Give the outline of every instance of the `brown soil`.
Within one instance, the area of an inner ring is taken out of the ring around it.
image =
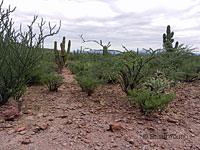
[[[171,150],[200,150],[200,83],[184,83],[180,84],[174,89],[176,93],[176,98],[169,106],[166,111],[159,115],[152,117],[145,117],[134,107],[129,104],[125,99],[125,95],[121,90],[119,85],[108,85],[98,88],[92,96],[88,97],[86,93],[82,92],[70,71],[66,69],[62,74],[65,78],[66,84],[61,87],[58,92],[49,92],[42,86],[31,86],[23,97],[24,100],[22,114],[19,118],[14,121],[5,121],[2,114],[0,118],[0,150],[135,150],[139,149],[146,150],[158,150],[162,149]],[[6,110],[16,108],[16,102],[11,100],[5,105],[0,107],[0,115]],[[112,124],[122,127],[117,130],[112,131],[108,130]],[[27,128],[20,128],[25,126]]]

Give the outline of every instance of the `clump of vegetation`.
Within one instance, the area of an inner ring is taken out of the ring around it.
[[[150,62],[156,58],[155,55],[156,51],[151,51],[153,50],[149,51],[148,50],[149,54],[147,55],[142,55],[137,53],[136,52],[134,56],[132,56],[132,61],[131,65],[129,64],[125,64],[126,69],[120,70],[119,74],[120,80],[120,84],[123,91],[128,95],[129,93],[129,89],[132,90],[134,89],[143,82],[144,82],[145,78],[149,76],[151,73],[151,69],[149,64],[152,63]]]
[[[43,84],[49,91],[58,92],[58,88],[64,84],[63,79],[63,77],[61,76],[57,76],[53,74],[44,74],[43,76],[42,74],[41,81]]]
[[[158,95],[150,90],[150,89],[145,88],[141,88],[139,89],[129,90],[129,96],[128,100],[133,104],[135,104],[140,107],[139,108],[141,112],[142,113],[149,116],[150,115],[152,115],[155,111],[162,110],[166,107],[168,103],[172,101],[174,97],[174,94],[170,93],[171,94],[160,94]]]
[[[164,73],[157,71],[154,76],[149,78],[141,87],[137,89],[129,90],[129,94],[128,99],[130,102],[135,104],[138,106],[139,106],[141,112],[146,115],[152,115],[155,111],[162,110],[166,107],[168,103],[172,101],[174,97],[174,95],[173,93],[165,94],[165,89],[167,89],[171,87],[171,85],[172,81],[168,80],[164,75]]]
[[[0,105],[4,104],[12,97],[18,93],[24,93],[22,92],[28,83],[32,79],[32,75],[35,71],[39,63],[42,58],[42,48],[44,43],[44,39],[50,36],[52,36],[58,33],[60,29],[60,27],[54,32],[55,27],[54,25],[53,29],[49,23],[49,27],[50,33],[44,36],[44,27],[45,23],[43,19],[41,21],[38,25],[39,25],[39,35],[35,33],[33,27],[38,17],[34,16],[32,23],[28,26],[28,30],[24,32],[21,27],[18,31],[14,29],[14,24],[11,18],[10,19],[11,14],[15,11],[15,7],[14,9],[9,8],[5,10],[3,8],[3,0],[0,6],[1,21],[0,24]],[[18,94],[18,100],[21,95],[23,94]]]
[[[87,92],[88,96],[92,96],[90,95],[94,92],[95,88],[96,88],[100,85],[100,81],[97,79],[93,78],[89,76],[88,77],[84,76],[78,76],[80,77],[75,77],[75,78],[78,82],[83,92]]]

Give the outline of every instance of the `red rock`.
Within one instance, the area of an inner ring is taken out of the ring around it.
[[[79,124],[79,126],[80,128],[86,126],[86,122],[83,122]]]
[[[112,132],[119,131],[125,129],[122,125],[118,124],[113,124],[109,126],[111,127],[107,130]]]
[[[127,119],[131,120],[133,118],[130,116],[128,116]]]
[[[19,111],[16,109],[10,109],[12,110],[7,110],[3,115],[5,118],[5,120],[13,120],[20,115]]]
[[[38,126],[40,129],[45,130],[47,129],[48,124],[46,123],[40,123]]]
[[[17,132],[20,132],[26,129],[26,126],[24,126],[19,128],[18,127]]]
[[[82,140],[87,144],[89,144],[91,142],[88,140]]]
[[[167,121],[171,123],[178,123],[178,121],[174,119],[170,118],[168,118]]]

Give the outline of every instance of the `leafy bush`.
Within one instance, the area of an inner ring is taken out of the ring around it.
[[[176,82],[180,81],[184,81],[189,82],[194,81],[199,79],[200,65],[200,57],[192,53],[193,49],[187,46],[181,45],[179,47],[171,52],[161,51],[157,56],[157,62],[154,63],[154,66],[158,66],[159,70],[160,70],[166,74],[168,78],[170,78]]]
[[[90,95],[91,97],[92,92],[93,93],[95,89],[96,88],[100,85],[100,81],[96,79],[89,76],[88,77],[84,76],[78,76],[80,77],[75,77],[75,78],[78,82],[80,86],[81,87],[83,92],[87,92],[89,97]]]
[[[41,81],[44,85],[49,91],[54,91],[58,92],[58,88],[64,84],[63,79],[63,77],[61,76],[57,76],[53,74],[43,74],[41,77]]]
[[[179,68],[178,69],[177,75],[178,79],[186,82],[190,82],[195,81],[200,79],[200,56],[190,56],[190,57],[184,60],[183,61]]]
[[[42,84],[41,81],[41,79],[42,75],[47,74],[53,73],[57,71],[58,71],[58,69],[57,65],[53,62],[44,61],[40,61],[38,64],[38,65],[35,69],[30,75],[31,76],[31,80],[27,83],[30,85],[38,84]]]
[[[173,93],[167,94],[163,94],[165,93],[159,94],[159,95],[155,93],[149,89],[144,88],[140,88],[140,89],[129,90],[129,94],[128,99],[131,103],[136,104],[138,106],[139,106],[141,112],[146,115],[151,115],[156,111],[164,109],[168,103],[172,101],[174,97],[174,95]]]
[[[135,103],[139,106],[141,112],[147,115],[151,115],[152,114],[156,111],[160,109],[160,110],[164,109],[167,104],[173,100],[174,96],[174,94],[173,93],[167,94],[164,93],[166,88],[167,89],[171,87],[171,85],[172,81],[168,80],[162,72],[158,71],[154,74],[154,76],[148,78],[141,88],[137,89],[129,90],[129,98],[130,102]]]
[[[9,8],[5,10],[3,8],[3,0],[0,6],[1,21],[0,24],[0,105],[5,104],[9,99],[11,97],[22,91],[26,85],[32,78],[32,74],[36,69],[38,64],[42,57],[42,46],[45,38],[52,35],[57,34],[60,28],[55,32],[53,31],[54,28],[50,27],[50,34],[44,35],[43,31],[45,23],[42,18],[40,25],[39,23],[39,28],[40,34],[38,35],[33,32],[34,31],[33,26],[37,19],[37,16],[35,16],[32,22],[28,27],[28,31],[24,31],[20,30],[16,30],[13,28],[14,24],[10,16],[12,12],[14,12],[15,8],[13,9]]]

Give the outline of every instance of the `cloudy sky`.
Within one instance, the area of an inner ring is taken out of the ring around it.
[[[59,43],[64,35],[66,38],[72,40],[72,49],[78,49],[80,46],[93,48],[100,48],[97,44],[83,43],[78,35],[83,34],[85,39],[103,40],[105,44],[110,41],[112,45],[109,49],[114,49],[123,50],[121,45],[125,45],[128,49],[145,48],[162,48],[162,35],[166,30],[166,26],[169,24],[175,33],[174,38],[181,43],[193,45],[193,47],[200,47],[200,0],[4,0],[4,7],[6,8],[9,4],[13,7],[17,7],[15,12],[11,15],[17,27],[21,22],[24,26],[30,23],[34,15],[37,15],[47,21],[51,21],[52,24],[59,24],[60,19],[62,22],[62,26],[58,35],[46,39],[44,47],[53,48],[53,43],[56,39]]]

